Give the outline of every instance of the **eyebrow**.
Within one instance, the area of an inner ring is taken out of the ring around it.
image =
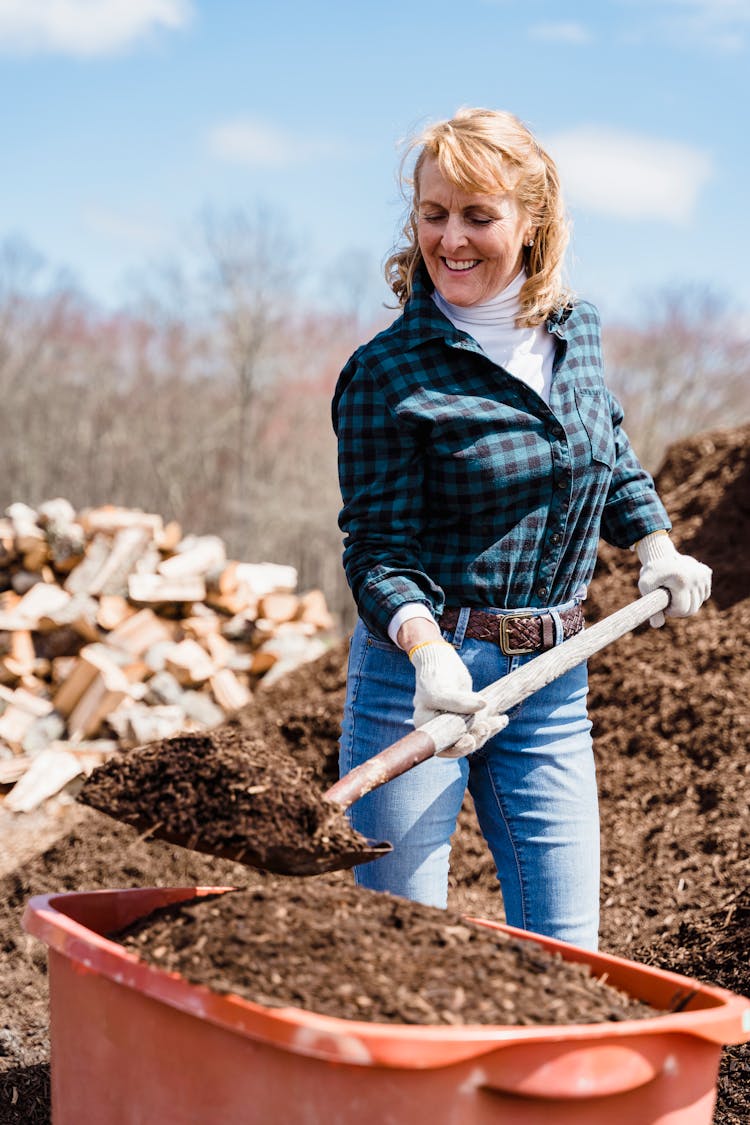
[[[500,208],[503,204],[487,201],[478,200],[468,204],[461,209],[466,211],[478,208],[496,210]],[[445,210],[445,205],[437,201],[426,199],[421,199],[419,203],[420,208],[426,206],[439,208]]]

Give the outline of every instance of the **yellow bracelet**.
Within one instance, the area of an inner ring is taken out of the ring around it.
[[[439,639],[429,640],[415,644],[412,648],[408,650],[407,656],[410,660],[413,653],[419,649],[434,644],[448,644],[448,642],[441,638]]]

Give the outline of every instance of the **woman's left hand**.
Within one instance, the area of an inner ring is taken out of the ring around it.
[[[465,734],[460,737],[454,745],[437,753],[436,757],[453,759],[466,756],[476,751],[508,725],[509,721],[507,714],[492,713],[486,705],[481,711],[477,712],[471,721],[471,725]]]
[[[638,587],[642,596],[661,586],[670,591],[670,602],[666,609],[650,619],[650,623],[654,628],[664,625],[665,617],[685,617],[693,615],[710,596],[712,573],[710,568],[693,557],[679,553],[666,533],[658,532],[645,537],[635,545],[641,566]]]

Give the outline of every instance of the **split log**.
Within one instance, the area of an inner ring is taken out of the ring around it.
[[[184,690],[172,673],[162,669],[151,676],[146,685],[147,691],[143,699],[152,706],[156,706],[168,704],[178,704],[184,694]]]
[[[226,667],[217,671],[210,677],[209,684],[213,695],[218,705],[227,713],[239,710],[250,702],[252,696],[247,686],[242,683],[231,669]]]
[[[89,594],[98,576],[110,555],[110,541],[107,536],[100,534],[93,537],[87,545],[84,559],[69,574],[64,584],[64,589],[73,595],[78,594]]]
[[[167,523],[161,530],[155,530],[154,535],[154,541],[159,551],[165,554],[169,554],[173,552],[183,537],[181,525],[177,521],[173,520]]]
[[[40,537],[32,541],[30,536],[25,536],[23,541],[26,545],[25,549],[21,550],[20,543],[16,541],[16,549],[22,558],[23,566],[29,572],[39,572],[50,556],[49,546],[43,532]]]
[[[187,639],[177,643],[172,644],[165,654],[165,667],[178,681],[183,686],[202,684],[210,678],[216,670],[215,666],[211,658],[204,648],[195,641]]]
[[[226,562],[226,550],[223,542],[218,536],[207,535],[203,536],[189,536],[178,545],[175,553],[158,565],[158,573],[167,578],[181,578],[199,576],[204,577],[212,571],[221,570]]]
[[[210,571],[206,574],[206,580],[207,590],[221,594],[233,593],[241,585],[238,573],[239,562],[229,561],[221,568]]]
[[[82,763],[77,757],[66,750],[49,748],[34,757],[29,767],[5,799],[4,806],[14,812],[30,812],[48,798],[52,796],[82,772]]]
[[[99,641],[101,636],[97,621],[97,603],[95,599],[85,594],[77,594],[71,598],[68,594],[68,601],[58,608],[40,614],[36,630],[41,633],[48,633],[69,626],[73,629],[88,643],[95,643]]]
[[[57,585],[37,582],[29,591],[15,601],[13,608],[8,611],[0,610],[0,629],[6,630],[21,629],[38,630],[41,617],[57,612],[70,601],[70,595]]]
[[[276,664],[279,658],[275,653],[259,650],[253,654],[250,671],[253,676],[261,677],[268,673],[272,667]]]
[[[86,645],[81,651],[74,667],[53,698],[54,707],[64,717],[72,721],[72,714],[99,676],[110,677],[112,683],[119,683],[125,687],[124,694],[127,694],[127,679],[116,661],[103,645]]]
[[[186,715],[186,729],[204,729],[214,727],[223,722],[226,716],[224,712],[206,691],[187,690],[180,701]]]
[[[0,565],[5,566],[14,561],[16,557],[16,553],[14,541],[14,533],[12,521],[6,517],[0,517]]]
[[[159,514],[147,513],[137,509],[124,508],[111,505],[106,505],[98,508],[88,509],[79,514],[79,521],[87,533],[106,532],[111,535],[124,528],[139,528],[149,531],[152,537],[162,535],[164,528],[163,519]]]
[[[9,639],[9,644],[5,654],[0,659],[0,667],[5,675],[19,679],[33,674],[37,660],[31,630],[16,630],[7,635]]]
[[[207,645],[209,638],[220,638],[220,620],[218,615],[210,610],[199,614],[194,613],[181,621],[181,629],[185,636],[191,639],[199,641]]]
[[[205,635],[202,642],[205,649],[209,655],[215,668],[220,669],[230,666],[235,656],[235,648],[227,639],[217,632]]]
[[[267,619],[276,624],[293,620],[297,615],[300,608],[300,601],[295,593],[274,592],[267,594],[260,598],[258,608],[260,617]]]
[[[5,707],[0,718],[0,738],[9,746],[15,749],[21,749],[24,738],[38,717],[48,715],[53,709],[52,701],[35,696],[21,687],[11,692],[3,688],[2,697]]]
[[[128,594],[132,602],[144,605],[161,605],[169,603],[183,604],[203,601],[206,596],[205,580],[201,577],[191,576],[176,578],[167,578],[157,574],[132,574],[128,581]]]
[[[50,662],[50,678],[53,685],[60,685],[71,675],[78,660],[78,656],[60,656],[53,658]]]
[[[296,569],[291,566],[265,562],[257,564],[241,562],[237,564],[237,576],[240,583],[244,583],[253,591],[257,598],[273,592],[294,592],[297,587],[298,578]]]
[[[97,733],[107,716],[125,699],[129,697],[129,684],[123,672],[115,664],[110,667],[100,669],[92,682],[80,698],[68,719],[68,736],[73,741],[91,737]]]
[[[186,719],[184,710],[177,704],[167,704],[148,706],[142,703],[133,701],[122,704],[108,719],[108,723],[117,734],[122,743],[132,747],[170,737],[184,729]]]
[[[314,625],[317,630],[326,631],[335,629],[335,621],[327,606],[324,593],[318,589],[314,589],[301,596],[298,620]]]
[[[101,629],[110,632],[122,624],[136,612],[124,596],[113,594],[104,594],[99,597],[97,605],[96,620]]]
[[[208,606],[227,616],[233,617],[241,614],[251,619],[256,615],[258,599],[247,584],[239,583],[232,592],[222,593],[208,589],[205,596],[205,601]]]
[[[151,647],[159,643],[170,642],[174,639],[174,628],[154,613],[151,609],[145,608],[128,617],[119,625],[109,633],[105,640],[106,644],[125,650],[137,657],[143,656]]]
[[[135,570],[138,563],[142,563],[143,557],[152,539],[152,534],[148,529],[137,526],[123,528],[117,532],[112,542],[110,551],[97,574],[92,578],[87,592],[94,595],[113,594],[124,596],[128,591],[128,582],[131,575]]]
[[[33,757],[26,755],[22,755],[0,761],[0,786],[6,786],[15,784],[26,772],[33,761]]]

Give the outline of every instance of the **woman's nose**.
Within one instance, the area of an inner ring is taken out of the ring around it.
[[[463,221],[460,216],[449,215],[446,221],[443,229],[442,240],[443,245],[446,251],[454,251],[467,244],[467,240]]]

